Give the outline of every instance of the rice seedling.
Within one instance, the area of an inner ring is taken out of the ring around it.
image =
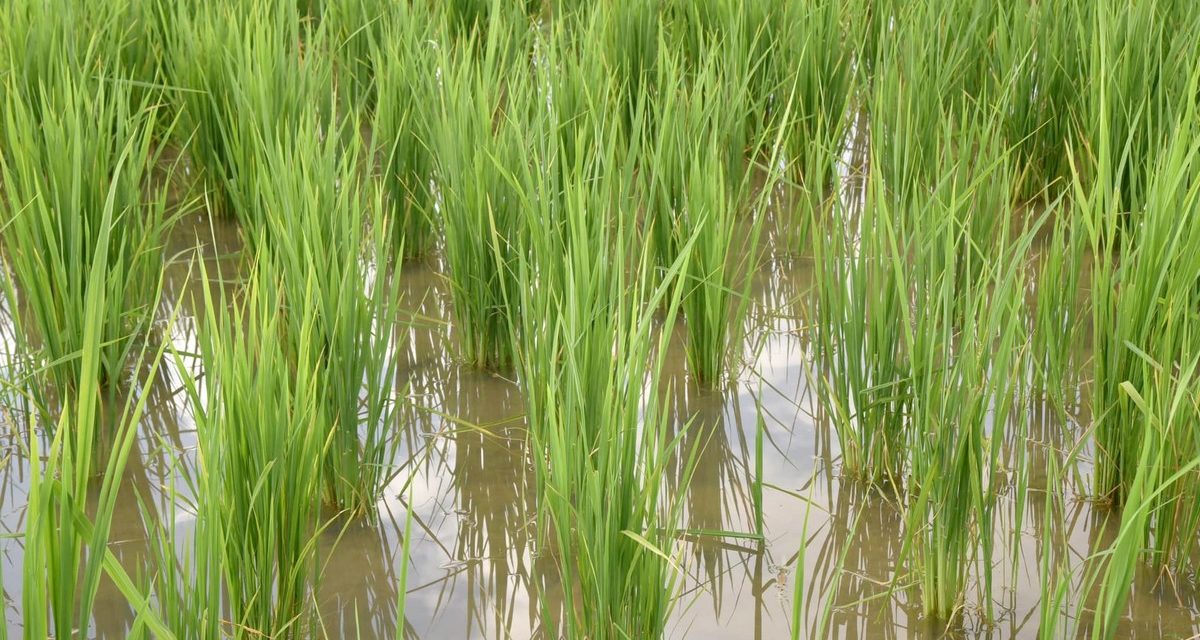
[[[512,337],[518,346],[517,369],[526,403],[538,490],[539,543],[552,560],[557,582],[562,585],[563,611],[561,627],[543,604],[543,624],[552,625],[551,635],[579,638],[661,637],[678,577],[672,558],[673,532],[679,517],[679,502],[661,493],[674,444],[661,421],[656,388],[669,334],[654,337],[655,311],[665,305],[668,325],[677,310],[682,289],[679,276],[692,245],[686,245],[664,280],[655,273],[653,255],[636,252],[636,230],[623,212],[632,205],[633,156],[617,156],[614,130],[598,115],[586,122],[565,125],[584,127],[578,134],[595,153],[578,157],[565,174],[554,169],[556,136],[551,135],[544,160],[515,174],[529,249],[518,261],[520,322]],[[552,581],[545,578],[539,589],[548,590]]]
[[[941,619],[952,619],[963,606],[970,566],[979,568],[981,607],[986,619],[992,619],[994,513],[1005,461],[1001,447],[1007,438],[1024,433],[1020,387],[1025,384],[1027,332],[1023,314],[1025,269],[1040,219],[1032,219],[1014,236],[1004,212],[1009,211],[1013,174],[1010,152],[1000,145],[992,114],[967,121],[962,132],[947,132],[953,150],[942,159],[941,180],[927,200],[913,200],[913,209],[898,215],[898,224],[885,215],[883,220],[891,249],[881,257],[895,262],[909,261],[909,280],[898,282],[912,302],[901,306],[900,327],[909,370],[905,377],[910,387],[906,448],[911,486],[906,543],[914,551],[924,614]]]
[[[779,31],[766,37],[774,44],[765,61],[756,95],[772,95],[768,117],[773,121],[770,126],[783,128],[786,159],[792,169],[789,177],[804,188],[808,209],[822,210],[833,181],[836,162],[844,146],[858,83],[853,57],[853,47],[858,37],[843,26],[846,10],[842,2],[823,1],[803,5],[799,3],[782,5],[782,15],[766,24]],[[799,224],[803,225],[808,212],[799,212]]]
[[[1168,369],[1151,360],[1145,362],[1154,368],[1154,376],[1146,378],[1142,392],[1129,382],[1122,383],[1122,390],[1140,413],[1144,421],[1137,466],[1127,491],[1118,533],[1111,548],[1101,552],[1107,561],[1103,569],[1091,572],[1086,583],[1099,583],[1099,597],[1091,637],[1110,639],[1117,636],[1119,618],[1124,614],[1135,570],[1147,553],[1152,563],[1160,568],[1170,558],[1173,544],[1183,544],[1177,551],[1185,557],[1194,549],[1197,529],[1196,478],[1200,460],[1192,427],[1200,416],[1200,396],[1197,392],[1196,376],[1200,358],[1194,358],[1174,370]]]
[[[854,217],[841,201],[834,200],[831,211],[833,218],[828,230],[812,235],[812,255],[817,272],[807,313],[816,351],[814,370],[810,371],[819,404],[831,421],[841,450],[843,473],[870,483],[900,483],[904,473],[905,416],[910,402],[907,357],[898,321],[908,304],[908,293],[892,284],[906,277],[899,262],[884,259],[890,248],[885,223],[888,216],[886,187],[874,172],[869,181],[862,213]]]
[[[1192,97],[1163,154],[1142,179],[1146,185],[1145,206],[1137,212],[1136,222],[1128,222],[1121,205],[1120,173],[1101,161],[1095,190],[1088,192],[1078,176],[1074,182],[1075,200],[1083,211],[1091,252],[1091,305],[1093,345],[1092,371],[1094,379],[1092,393],[1096,455],[1094,490],[1097,497],[1122,503],[1135,475],[1145,430],[1138,407],[1122,389],[1126,382],[1141,392],[1154,368],[1148,360],[1167,370],[1180,366],[1199,348],[1193,327],[1197,305],[1196,273],[1200,273],[1200,257],[1193,249],[1200,240],[1200,218],[1193,214],[1200,205],[1200,192],[1195,183],[1200,148],[1194,122],[1196,106]],[[1096,151],[1100,158],[1110,157],[1109,140],[1106,133]],[[1193,97],[1200,73],[1193,75]]]
[[[327,428],[318,375],[320,351],[315,314],[304,314],[293,324],[278,283],[271,272],[257,265],[238,301],[228,310],[220,308],[212,290],[204,290],[205,322],[200,325],[200,357],[204,366],[203,382],[185,374],[184,384],[194,406],[200,461],[178,483],[190,493],[195,522],[181,561],[175,557],[175,545],[181,542],[175,521],[160,525],[159,565],[167,569],[155,588],[155,608],[180,637],[215,637],[229,633],[235,637],[303,637],[312,612],[311,594],[316,576],[316,547],[326,451],[334,438]],[[309,295],[299,302],[301,309],[316,306],[310,279]],[[174,356],[180,371],[188,371],[179,353]],[[290,330],[300,334],[289,339]]]
[[[254,214],[262,226],[249,235],[265,260],[262,268],[278,283],[287,306],[285,341],[294,357],[311,348],[314,352],[309,362],[321,402],[320,421],[331,439],[326,450],[324,500],[355,517],[374,514],[376,501],[389,475],[393,448],[388,432],[395,409],[393,340],[397,332],[397,281],[386,272],[393,234],[380,191],[369,195],[359,183],[362,149],[353,136],[342,136],[338,127],[357,128],[357,119],[338,124],[321,121],[311,113],[301,131],[324,130],[325,137],[299,135],[281,138],[277,145],[264,150],[263,177],[258,181]]]
[[[151,144],[158,114],[153,105],[133,103],[123,84],[93,80],[64,63],[54,84],[41,86],[36,101],[14,89],[5,94],[5,116],[0,126],[7,144],[0,156],[4,226],[0,232],[7,264],[21,297],[9,303],[24,314],[29,348],[41,349],[40,365],[48,371],[50,381],[64,400],[80,390],[83,364],[81,354],[90,318],[89,301],[101,293],[107,302],[101,309],[98,388],[111,390],[125,381],[128,358],[156,312],[163,261],[163,236],[170,222],[164,189],[143,195],[150,169],[158,162],[158,150]]]
[[[72,637],[89,627],[101,578],[107,575],[130,602],[145,610],[146,602],[107,546],[115,508],[115,500],[148,396],[143,389],[129,392],[121,410],[105,411],[101,402],[100,376],[103,364],[102,341],[106,318],[107,291],[98,284],[107,273],[99,259],[89,271],[96,286],[89,291],[83,324],[84,334],[79,354],[81,362],[77,393],[63,405],[49,439],[49,447],[46,451],[38,427],[50,428],[39,413],[29,413],[28,457],[31,471],[28,503],[23,536],[24,544],[22,620],[26,637]],[[106,458],[98,460],[93,448],[101,432],[108,430],[113,441]],[[154,615],[141,615],[138,620],[166,638],[171,635]],[[154,378],[165,348],[159,346],[150,363],[148,380]],[[85,505],[92,490],[97,489],[97,503],[92,513],[85,513]],[[29,382],[27,393],[39,394],[40,375]],[[149,351],[144,346],[136,358],[141,364]],[[102,470],[97,488],[95,471]]]
[[[395,14],[404,15],[415,10],[421,3],[397,5],[379,0],[333,0],[326,3],[321,14],[321,22],[329,34],[327,41],[336,64],[335,75],[344,99],[341,103],[361,110],[365,116],[375,108],[377,97],[376,86],[377,58],[374,52],[391,38],[385,32],[393,22]]]
[[[9,76],[2,91],[17,91],[37,106],[42,87],[55,85],[64,68],[69,68],[85,77],[91,75],[125,83],[123,89],[133,95],[132,103],[142,104],[157,91],[156,83],[162,62],[162,35],[155,5],[114,0],[96,0],[88,2],[77,0],[15,0],[0,9],[0,32],[13,35],[0,43],[0,73]]]
[[[1197,67],[1192,46],[1200,29],[1200,11],[1169,2],[1131,4],[1116,2],[1102,2],[1091,4],[1081,17],[1086,54],[1082,72],[1088,81],[1080,101],[1081,156],[1088,153],[1095,160],[1075,167],[1097,189],[1111,189],[1122,211],[1136,211],[1142,207],[1148,186],[1145,180],[1177,118],[1178,110],[1189,102],[1190,80]]]
[[[749,279],[757,265],[764,206],[777,181],[778,142],[763,174],[764,186],[752,184],[760,173],[750,167],[746,154],[756,158],[771,140],[750,140],[746,114],[755,111],[748,98],[745,73],[726,72],[716,57],[710,57],[689,88],[671,84],[681,63],[672,55],[659,61],[663,93],[650,105],[653,130],[643,167],[651,223],[649,239],[660,265],[665,268],[677,261],[680,248],[695,236],[697,248],[688,262],[688,285],[683,298],[683,314],[688,326],[688,358],[693,375],[704,384],[718,383],[724,375],[745,314]],[[727,103],[746,105],[743,111],[716,108]]]
[[[438,63],[443,75],[439,117],[434,130],[437,185],[447,267],[461,358],[481,368],[506,368],[513,362],[512,328],[517,323],[515,262],[520,251],[520,205],[501,166],[516,172],[526,161],[526,131],[522,125],[533,107],[528,65],[507,60],[507,42],[503,35],[489,35],[481,58],[473,58],[471,42],[443,52]]]
[[[1030,321],[1030,353],[1035,370],[1034,376],[1035,391],[1048,396],[1058,408],[1061,415],[1067,415],[1067,407],[1078,386],[1081,363],[1077,355],[1082,345],[1081,331],[1086,315],[1085,305],[1079,300],[1084,284],[1081,273],[1086,263],[1087,235],[1082,223],[1082,216],[1073,211],[1073,205],[1059,202],[1050,204],[1053,229],[1049,238],[1037,253],[1036,263],[1037,277],[1031,284],[1034,288]]]
[[[194,5],[179,3],[172,18],[176,22],[169,50],[169,79],[181,103],[181,133],[187,138],[190,157],[204,174],[210,193],[209,208],[221,215],[234,216],[251,227],[257,221],[243,218],[259,174],[257,149],[271,142],[276,135],[289,136],[300,130],[302,114],[314,109],[323,114],[333,113],[332,71],[328,57],[319,53],[326,44],[325,32],[306,23],[295,5],[284,3],[258,4],[242,11],[233,0]]]
[[[377,152],[383,158],[382,181],[388,192],[396,234],[403,244],[406,256],[414,257],[430,251],[436,241],[435,193],[432,188],[434,163],[433,136],[436,117],[433,109],[438,97],[437,77],[439,56],[431,16],[416,5],[402,5],[384,26],[383,36],[372,44],[369,54],[374,67],[377,98],[375,118],[372,123],[372,140]]]

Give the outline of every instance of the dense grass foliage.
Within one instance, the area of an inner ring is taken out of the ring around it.
[[[126,377],[129,356],[155,315],[163,263],[163,236],[169,222],[163,188],[146,189],[150,171],[159,158],[152,140],[158,114],[152,103],[136,103],[118,80],[99,80],[66,64],[57,67],[55,83],[40,86],[33,97],[18,89],[13,77],[8,78],[4,117],[0,124],[5,145],[0,155],[4,223],[0,235],[15,288],[12,308],[27,310],[24,337],[41,353],[33,367],[46,369],[57,392],[65,399],[80,390],[84,364],[81,354],[90,322],[100,321],[97,338],[100,367],[96,384],[101,388],[120,385]]]
[[[212,292],[203,293],[206,318],[198,341],[206,378],[184,380],[196,408],[199,462],[182,482],[190,494],[196,526],[187,539],[179,535],[172,519],[162,525],[160,553],[166,579],[157,585],[155,608],[179,637],[215,637],[231,630],[235,638],[261,634],[291,638],[312,621],[311,597],[316,575],[316,541],[326,449],[335,445],[326,428],[320,376],[320,344],[314,335],[316,315],[304,313],[297,326],[290,326],[279,287],[270,270],[259,267],[252,274],[245,290],[228,310]],[[176,545],[184,545],[183,560],[175,559]],[[300,304],[315,305],[311,290]],[[290,344],[290,331],[300,332]]]
[[[660,637],[664,631],[679,576],[671,556],[679,507],[661,492],[677,443],[665,428],[664,415],[655,403],[666,338],[654,334],[655,310],[665,304],[668,322],[678,313],[682,270],[694,243],[687,242],[663,279],[656,276],[652,254],[637,255],[637,231],[621,212],[631,206],[632,164],[617,154],[577,155],[575,165],[555,172],[558,156],[551,136],[550,155],[519,182],[528,186],[519,191],[531,251],[519,261],[520,323],[517,328],[517,366],[528,407],[531,444],[535,450],[542,552],[553,557],[555,574],[540,585],[543,593],[560,590],[562,612],[553,611],[543,602],[543,617],[557,635],[575,638]],[[594,139],[606,149],[611,130],[598,117],[560,125],[582,127],[580,140]]]
[[[216,213],[235,217],[248,226],[258,223],[247,212],[261,170],[257,149],[300,130],[302,116],[311,110],[332,115],[332,65],[328,56],[318,54],[312,48],[326,46],[323,30],[314,30],[294,6],[287,3],[264,3],[243,7],[238,1],[222,0],[210,3],[177,3],[170,18],[175,24],[170,42],[168,82],[181,105],[183,135],[193,162],[204,175],[210,192],[207,205]]]
[[[345,0],[251,1],[12,0],[0,8],[0,252],[16,365],[1,386],[37,409],[13,418],[31,481],[25,525],[22,616],[27,637],[86,635],[102,579],[112,581],[136,612],[133,637],[319,637],[322,536],[338,521],[372,525],[404,468],[402,435],[415,433],[405,398],[400,294],[406,270],[433,266],[446,286],[448,348],[465,372],[514,378],[526,405],[523,456],[534,477],[521,503],[536,505],[532,611],[541,634],[569,638],[661,638],[670,626],[683,573],[680,533],[697,440],[663,405],[666,359],[679,335],[688,382],[712,389],[756,379],[744,356],[769,336],[747,318],[764,265],[784,255],[811,266],[812,278],[793,298],[809,392],[794,403],[812,408],[841,500],[886,499],[900,526],[886,596],[917,604],[908,622],[997,621],[1001,592],[1031,571],[1021,565],[1025,518],[1057,532],[1077,496],[1118,526],[1080,560],[1042,540],[1038,636],[1125,634],[1135,577],[1150,572],[1164,591],[1194,575],[1200,517],[1200,371],[1200,4],[1183,0],[958,0],[627,0]],[[115,499],[146,408],[140,378],[168,347],[197,446],[160,438],[175,462],[162,521],[145,508],[153,558],[134,581],[107,550]],[[171,226],[193,203],[238,231],[241,268],[218,274],[202,265],[193,337],[160,331]],[[822,593],[798,582],[793,635],[806,623],[801,593]],[[764,502],[759,422],[755,502]],[[814,629],[824,629],[837,605],[830,594]],[[396,637],[408,637],[401,588]],[[768,544],[761,510],[753,538]],[[407,504],[404,555],[415,517]]]
[[[530,68],[509,57],[508,38],[504,34],[489,36],[478,59],[474,54],[478,45],[470,39],[442,52],[438,65],[444,81],[437,99],[438,117],[435,127],[436,188],[439,194],[445,256],[459,335],[457,342],[463,359],[479,367],[506,368],[513,363],[512,327],[516,324],[517,279],[515,266],[520,250],[520,206],[506,172],[516,172],[529,161],[527,131],[524,127],[539,99],[529,81]]]
[[[388,475],[392,450],[388,431],[395,408],[393,343],[398,322],[396,281],[384,270],[392,248],[391,223],[377,189],[373,196],[358,183],[363,149],[358,144],[342,145],[340,126],[354,127],[357,122],[328,123],[313,114],[301,121],[305,128],[326,130],[326,139],[298,135],[281,138],[274,147],[264,150],[264,178],[260,180],[252,210],[262,227],[250,234],[272,282],[280,288],[287,311],[284,337],[295,368],[311,367],[321,401],[318,420],[329,441],[325,458],[325,502],[356,516],[371,514]],[[311,359],[302,364],[298,358],[311,349]]]
[[[371,134],[391,208],[395,233],[407,256],[416,256],[429,252],[435,245],[438,229],[434,181],[436,114],[428,107],[438,99],[437,75],[441,58],[435,38],[436,24],[417,4],[397,11],[395,15],[380,19],[382,33],[367,52],[374,70],[375,116],[371,124]]]

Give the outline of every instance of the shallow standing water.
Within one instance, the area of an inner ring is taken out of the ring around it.
[[[1076,567],[1076,591],[1084,558],[1111,534],[1117,519],[1082,500],[1068,499],[1062,521],[1044,519],[1045,494],[1032,490],[1015,537],[1015,502],[1003,502],[996,538],[994,623],[970,597],[961,621],[948,629],[922,619],[916,593],[904,588],[903,514],[895,498],[838,477],[836,441],[813,413],[805,369],[810,364],[799,304],[812,272],[806,260],[781,254],[767,261],[755,281],[743,352],[747,358],[735,380],[719,390],[699,390],[687,380],[681,340],[673,341],[664,387],[673,429],[686,429],[685,447],[696,446],[700,458],[686,493],[680,556],[686,575],[667,633],[671,639],[772,639],[790,637],[796,581],[802,579],[800,637],[883,638],[1035,638],[1040,620],[1038,559],[1047,540]],[[317,595],[327,637],[394,638],[398,572],[402,562],[410,562],[405,629],[408,638],[529,638],[538,635],[539,606],[530,586],[546,567],[533,552],[533,507],[520,392],[514,381],[459,365],[452,357],[449,301],[436,258],[406,263],[399,276],[412,325],[400,346],[398,381],[409,401],[397,422],[399,472],[386,493],[377,522],[329,528],[322,541],[323,577]],[[166,498],[178,461],[193,464],[197,439],[178,373],[168,366],[149,386],[151,403],[126,473],[110,546],[132,576],[143,570],[149,555],[143,518],[173,518],[185,531],[193,519],[185,510],[171,511]],[[198,214],[182,220],[170,242],[165,298],[184,307],[169,336],[181,352],[194,350],[195,320],[192,295],[199,281],[188,251],[199,239],[210,276],[234,285],[239,271],[237,228]],[[0,559],[9,632],[20,633],[22,543],[30,466],[20,451],[16,418],[8,414],[1,441],[7,455],[0,470]],[[1155,576],[1139,576],[1123,638],[1187,638],[1200,631],[1200,602],[1182,580],[1175,589],[1156,586]],[[135,615],[112,585],[104,581],[87,637],[123,638]],[[1054,421],[1051,412],[1036,405],[1030,455],[1057,455],[1075,441],[1079,427]],[[400,556],[405,514],[411,502],[415,529],[410,559]],[[754,486],[762,480],[762,537],[758,539]],[[1064,615],[1087,629],[1087,613],[1074,607]],[[761,479],[756,457],[761,416]],[[0,334],[11,349],[10,324]],[[1013,544],[1020,562],[1012,568]]]

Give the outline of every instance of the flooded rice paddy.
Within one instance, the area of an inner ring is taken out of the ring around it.
[[[1120,515],[1086,501],[1082,488],[1061,497],[1062,514],[1048,518],[1044,478],[1033,477],[1020,515],[1012,495],[1003,496],[995,531],[994,623],[971,604],[951,627],[923,619],[919,600],[905,585],[904,515],[895,495],[839,476],[837,441],[814,405],[808,375],[813,363],[801,306],[813,275],[810,260],[775,247],[755,279],[741,366],[735,380],[717,390],[698,388],[687,376],[682,339],[672,340],[663,390],[671,427],[683,433],[683,450],[697,449],[697,461],[683,500],[680,567],[686,576],[666,633],[671,639],[789,638],[799,613],[800,637],[887,638],[1037,638],[1043,603],[1039,566],[1044,554],[1054,554],[1076,573],[1063,615],[1087,629],[1087,600],[1078,594],[1087,559],[1112,541]],[[409,327],[399,343],[396,383],[409,399],[396,422],[397,472],[385,494],[377,523],[334,523],[320,537],[319,613],[327,637],[392,638],[396,632],[397,574],[409,564],[404,631],[406,638],[538,638],[542,608],[532,582],[554,571],[535,551],[535,516],[521,395],[515,381],[459,363],[450,354],[454,330],[441,263],[436,256],[404,263],[399,275]],[[149,385],[150,403],[120,490],[110,547],[130,575],[144,574],[151,558],[145,521],[173,519],[183,531],[195,522],[186,506],[172,509],[167,497],[180,465],[196,464],[196,432],[177,370],[168,367]],[[233,283],[242,269],[238,228],[230,222],[193,214],[173,231],[163,313],[180,301],[183,312],[170,328],[170,340],[181,353],[195,352],[196,256]],[[6,619],[10,634],[21,632],[23,541],[30,471],[15,421],[8,420],[0,479],[0,520]],[[1200,633],[1200,601],[1186,579],[1171,583],[1143,570],[1137,577],[1120,638],[1188,638]],[[1029,406],[1031,431],[1026,445],[1034,470],[1073,447],[1089,417],[1081,414],[1064,423],[1049,406],[1034,402]],[[109,579],[103,579],[87,637],[125,638],[137,615]],[[409,557],[402,556],[401,538],[410,505],[415,527]]]

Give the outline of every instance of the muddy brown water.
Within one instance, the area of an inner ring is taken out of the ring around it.
[[[1111,538],[1117,519],[1083,500],[1068,495],[1061,514],[1045,519],[1045,484],[1035,477],[1017,534],[1013,499],[1007,494],[996,529],[994,621],[987,623],[973,593],[959,621],[949,628],[924,619],[903,558],[903,515],[894,498],[837,476],[837,443],[814,413],[804,368],[811,360],[797,306],[812,274],[808,262],[779,252],[756,276],[744,348],[746,359],[735,380],[718,390],[699,390],[687,380],[681,341],[675,339],[668,362],[666,403],[674,429],[687,427],[685,446],[698,446],[699,460],[686,491],[680,557],[686,575],[666,636],[698,640],[790,638],[796,581],[802,580],[799,637],[884,638],[1036,638],[1041,620],[1039,558],[1047,549],[1063,558],[1073,572],[1069,611],[1057,611],[1063,623],[1088,629],[1089,615],[1078,594],[1087,555]],[[320,548],[324,570],[316,597],[327,637],[395,638],[397,577],[403,562],[410,563],[404,625],[408,638],[528,639],[538,634],[539,604],[532,585],[548,568],[534,551],[532,471],[527,462],[520,392],[513,381],[461,365],[452,358],[449,298],[436,257],[403,265],[404,306],[414,319],[399,354],[398,384],[407,386],[409,403],[400,419],[398,460],[405,470],[387,490],[376,524],[356,523],[326,532]],[[197,441],[178,372],[169,368],[149,385],[152,401],[123,482],[110,548],[132,574],[143,569],[150,556],[137,496],[145,498],[149,518],[172,518],[186,531],[192,518],[185,510],[171,511],[166,500],[176,460],[192,465]],[[182,219],[171,238],[165,296],[183,306],[170,338],[182,350],[194,349],[195,316],[190,296],[198,277],[187,252],[198,244],[212,277],[219,265],[225,281],[236,282],[238,239],[235,225],[199,214]],[[0,474],[0,554],[8,631],[21,633],[22,540],[30,467],[19,451],[15,426],[7,421],[0,438],[7,455]],[[1200,632],[1200,603],[1185,579],[1168,589],[1152,575],[1139,575],[1120,638],[1188,638]],[[135,617],[114,585],[103,583],[87,636],[122,639]],[[1078,425],[1056,423],[1051,412],[1035,406],[1030,451],[1035,460],[1059,454],[1077,437]],[[755,539],[756,438],[760,407],[762,415],[763,538]],[[411,557],[400,556],[407,503],[415,514]]]

